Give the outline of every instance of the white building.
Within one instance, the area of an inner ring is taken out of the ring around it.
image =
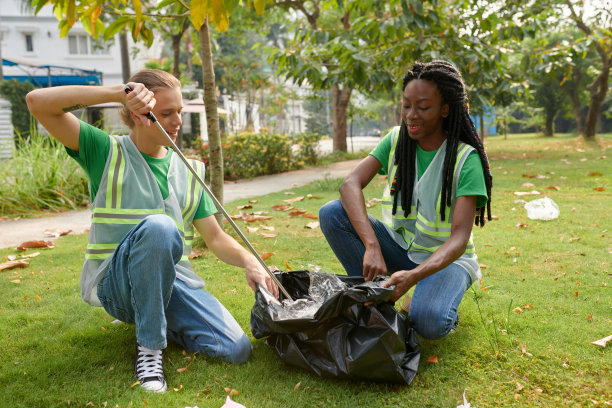
[[[56,17],[51,6],[46,6],[35,16],[34,9],[28,8],[23,0],[0,0],[0,50],[4,63],[2,67],[5,79],[9,79],[13,76],[33,76],[39,81],[38,86],[48,86],[49,75],[56,79],[85,74],[92,84],[97,76],[101,85],[110,85],[123,83],[119,42],[119,35],[109,42],[97,41],[88,34],[80,22],[75,23],[66,37],[61,38]],[[148,49],[142,42],[134,43],[128,34],[128,48],[130,49],[130,69],[132,73],[143,68],[145,63],[152,58],[160,58],[162,45],[159,41],[154,41],[153,46]],[[0,158],[10,157],[13,137],[11,128],[0,124]],[[117,110],[108,110],[107,114],[114,116]],[[0,102],[0,109],[6,109],[6,103]],[[117,122],[114,117],[109,117],[108,123]],[[95,71],[95,74],[79,71],[72,68],[88,71]],[[136,46],[139,52],[131,52]],[[50,68],[35,68],[41,66]],[[19,65],[5,65],[15,63]]]
[[[121,61],[118,34],[113,40],[106,42],[94,40],[85,30],[80,22],[75,23],[66,37],[60,38],[58,23],[51,6],[46,6],[35,16],[34,10],[26,7],[23,0],[0,0],[0,42],[2,58],[10,60],[14,59],[47,65],[74,67],[86,70],[101,72],[103,85],[110,85],[122,83]],[[130,34],[128,40],[128,48],[138,47],[138,53],[130,52],[130,71],[135,72],[143,67],[145,62],[152,58],[159,58],[161,54],[161,44],[155,40],[152,47],[148,49],[141,43],[134,44]],[[19,75],[24,75],[23,68],[8,67],[4,65],[3,70],[6,77],[12,74]]]

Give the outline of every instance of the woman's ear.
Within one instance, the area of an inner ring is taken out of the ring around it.
[[[445,118],[449,115],[449,104],[445,104],[442,106],[441,113],[442,117]]]

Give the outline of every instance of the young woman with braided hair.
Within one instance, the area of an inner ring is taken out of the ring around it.
[[[472,241],[472,224],[484,226],[486,211],[490,220],[490,201],[492,181],[486,154],[469,116],[467,98],[463,78],[453,64],[443,61],[433,61],[429,63],[415,63],[403,79],[402,123],[383,138],[379,144],[346,178],[340,188],[341,200],[327,203],[320,209],[320,226],[332,249],[349,275],[364,276],[366,280],[373,280],[377,275],[392,275],[382,286],[396,285],[392,300],[396,301],[415,285],[412,298],[406,297],[402,308],[408,312],[412,325],[423,338],[440,339],[454,328],[458,321],[457,308],[465,292],[473,282],[482,277]],[[382,222],[368,215],[362,191],[377,173],[388,175],[388,182],[383,194]]]

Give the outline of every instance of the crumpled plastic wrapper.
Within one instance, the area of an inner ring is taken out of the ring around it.
[[[302,298],[293,300],[285,299],[282,302],[282,308],[271,308],[270,311],[273,318],[278,321],[300,319],[312,319],[324,302],[335,294],[348,288],[336,275],[318,272],[311,272],[310,277],[310,286],[308,290],[309,298]]]
[[[552,220],[558,218],[560,211],[558,205],[551,199],[545,196],[544,198],[531,201],[525,204],[524,206],[527,211],[528,218],[535,220],[546,220],[544,221]]]

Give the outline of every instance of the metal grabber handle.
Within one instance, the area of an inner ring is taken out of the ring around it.
[[[213,200],[216,206],[223,214],[227,220],[244,242],[252,253],[264,268],[269,275],[278,286],[283,293],[289,300],[293,300],[287,291],[269,268],[265,262],[236,224],[210,189],[201,178],[197,172],[192,168],[185,157],[177,146],[157,120],[153,113],[149,112],[145,116],[153,122],[170,143],[171,147],[180,158],[199,183],[208,193]],[[125,86],[124,90],[128,95],[132,90],[129,86]]]

